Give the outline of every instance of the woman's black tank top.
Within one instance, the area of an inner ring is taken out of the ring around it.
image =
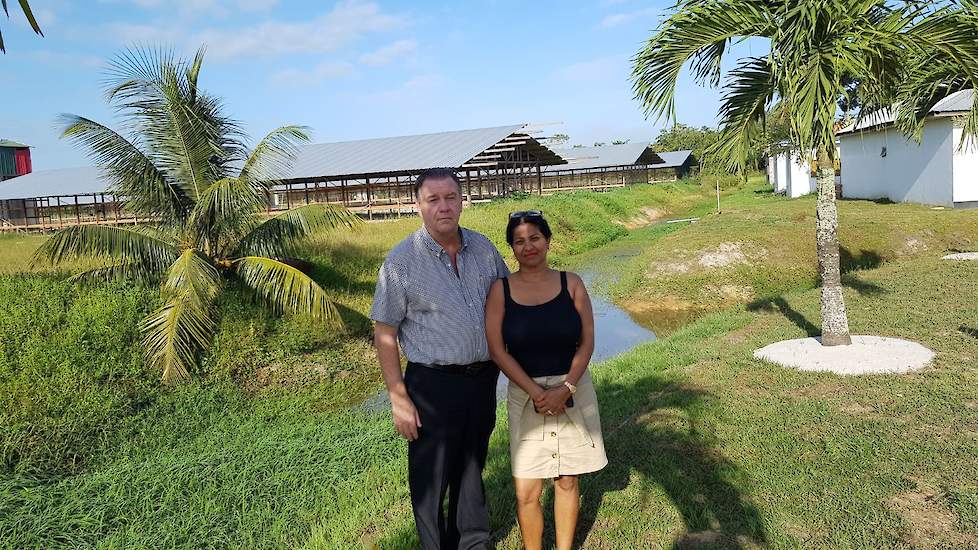
[[[568,373],[581,337],[582,323],[568,289],[566,271],[560,274],[561,291],[554,299],[542,304],[530,306],[516,303],[511,296],[508,278],[504,278],[505,309],[502,329],[504,342],[508,350],[530,377],[563,375]]]

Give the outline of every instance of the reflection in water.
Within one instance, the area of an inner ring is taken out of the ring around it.
[[[643,308],[642,310],[629,310],[628,314],[636,323],[653,331],[660,336],[665,336],[673,333],[702,315],[703,311],[695,309],[684,309],[680,310],[674,309]]]

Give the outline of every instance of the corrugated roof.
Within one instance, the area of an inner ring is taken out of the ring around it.
[[[542,168],[546,171],[572,170],[640,164],[654,164],[658,165],[660,160],[656,154],[649,149],[650,142],[635,142],[631,143],[590,147],[580,147],[564,149],[555,149],[556,153],[568,161],[568,164],[548,166]]]
[[[0,182],[0,200],[41,197],[46,196],[68,195],[106,192],[110,182],[99,167],[77,167],[69,168],[37,171],[8,180]],[[80,198],[81,203],[86,202]]]
[[[664,164],[656,165],[656,168],[671,168],[683,166],[691,156],[692,152],[691,150],[679,150],[681,151],[661,152],[657,154],[663,159]]]
[[[965,89],[949,95],[935,104],[928,113],[933,115],[959,112],[966,113],[970,111],[974,103],[974,89]],[[895,114],[892,108],[884,108],[870,114],[861,120],[844,128],[836,133],[845,134],[890,124],[895,121]]]
[[[524,125],[509,125],[496,127],[425,134],[308,145],[303,148],[285,179],[315,178],[356,174],[415,171],[435,167],[458,167],[493,145],[512,134],[522,131]]]
[[[6,139],[0,139],[0,147],[13,148],[28,148],[31,146],[24,144]]]
[[[287,180],[394,172],[409,172],[435,167],[459,167],[510,135],[524,133],[524,124],[497,127],[331,143],[311,144],[302,147],[290,172],[281,179]],[[40,171],[0,183],[0,200],[49,196],[107,192],[110,182],[97,167],[85,167]],[[533,144],[540,152],[559,160],[550,150]]]

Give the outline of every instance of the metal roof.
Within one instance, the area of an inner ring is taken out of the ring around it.
[[[9,148],[28,148],[31,146],[24,144],[6,139],[0,139],[0,147]]]
[[[655,168],[673,168],[685,165],[692,155],[692,150],[681,150],[679,151],[662,152],[658,153],[659,157],[664,161],[664,164],[656,165]]]
[[[588,147],[579,147],[555,150],[556,153],[568,161],[567,164],[543,167],[544,171],[555,171],[584,169],[643,164],[654,164],[659,165],[662,161],[656,153],[649,149],[650,142],[635,142],[631,143]]]
[[[434,167],[459,167],[495,144],[515,133],[521,133],[524,124],[416,135],[307,145],[300,152],[290,172],[281,179],[286,180],[341,176],[345,175],[416,171]]]
[[[412,172],[434,167],[459,168],[507,138],[515,136],[501,145],[520,143],[545,163],[564,163],[563,159],[525,134],[524,124],[486,128],[342,142],[304,145],[301,149],[291,169],[281,180],[316,179],[343,176],[355,176],[391,172]],[[0,183],[0,200],[107,192],[111,182],[98,167],[84,167],[39,171]]]
[[[966,113],[971,110],[975,99],[973,89],[965,89],[951,94],[936,103],[929,111],[929,115],[938,115],[954,113]],[[866,130],[885,125],[892,124],[895,120],[895,111],[891,108],[883,108],[840,130],[836,134],[847,134],[862,130]]]
[[[96,167],[77,167],[69,168],[37,171],[0,182],[0,200],[42,197],[49,196],[69,195],[106,192],[110,182],[102,170]],[[86,203],[85,197],[80,197],[79,202]]]

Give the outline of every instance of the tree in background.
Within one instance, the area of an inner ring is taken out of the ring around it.
[[[630,142],[630,139],[616,139],[611,142],[612,145],[617,145],[626,144]]]
[[[843,77],[859,75],[860,99],[871,105],[887,105],[896,94],[899,84],[915,75],[921,80],[918,86],[903,85],[902,105],[925,106],[944,82],[933,83],[929,68],[907,69],[907,60],[944,56],[960,63],[971,88],[976,84],[976,20],[973,7],[962,10],[958,3],[894,2],[881,0],[680,0],[635,59],[632,76],[634,92],[650,116],[675,120],[675,91],[683,66],[689,66],[697,83],[720,87],[722,61],[732,41],[758,37],[770,43],[769,53],[741,58],[723,81],[724,93],[720,108],[721,136],[710,151],[734,169],[744,170],[764,131],[764,120],[772,104],[784,110],[792,146],[817,162],[816,244],[821,283],[822,345],[843,345],[851,343],[841,283],[834,179],[836,103],[846,92]],[[976,130],[974,112],[969,130]],[[917,111],[913,119],[922,120],[924,115]]]
[[[18,0],[22,11],[28,22],[35,33],[43,37],[43,34],[27,0]],[[0,0],[0,5],[9,20],[8,0]],[[0,33],[0,52],[6,53],[5,45],[4,45],[2,33]]]
[[[562,133],[555,133],[547,139],[547,144],[557,148],[561,147],[568,142],[570,138],[569,135]]]
[[[109,102],[124,118],[124,126],[134,132],[128,138],[99,123],[77,115],[64,115],[64,136],[86,148],[93,159],[112,177],[112,193],[125,198],[125,208],[145,219],[158,220],[150,226],[122,227],[95,225],[66,228],[51,236],[38,251],[38,256],[57,264],[81,257],[96,258],[102,265],[75,275],[72,280],[98,280],[121,278],[161,283],[162,305],[141,322],[146,361],[160,370],[164,384],[186,379],[216,330],[214,301],[228,280],[237,279],[275,310],[306,314],[335,328],[341,324],[336,308],[323,289],[313,279],[283,260],[293,256],[300,239],[320,229],[354,226],[360,220],[343,208],[310,204],[269,218],[264,215],[274,181],[288,168],[300,144],[308,140],[305,128],[287,125],[271,132],[249,152],[239,125],[224,114],[219,100],[199,89],[198,80],[203,60],[201,49],[191,61],[179,60],[167,52],[136,50],[121,55],[110,64],[107,93]]]

